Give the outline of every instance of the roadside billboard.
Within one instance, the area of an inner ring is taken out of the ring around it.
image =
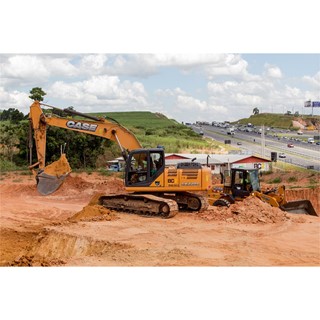
[[[312,105],[311,101],[309,100],[310,101],[305,101],[304,106],[305,107],[311,107]]]
[[[310,101],[305,101],[304,106],[305,107],[313,107],[311,108],[316,107],[320,107],[320,101],[314,101],[308,100]]]
[[[312,103],[312,107],[320,107],[320,101],[313,101]]]

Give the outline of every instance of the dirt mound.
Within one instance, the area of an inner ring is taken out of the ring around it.
[[[70,172],[71,172],[71,168],[66,158],[65,154],[62,154],[59,160],[56,161],[52,163],[44,168],[44,172],[49,175],[55,176],[60,177],[58,176],[64,175]]]
[[[45,262],[53,264],[56,263],[63,263],[71,258],[78,258],[107,255],[112,256],[120,251],[125,251],[133,247],[132,245],[118,242],[116,241],[108,241],[95,239],[94,235],[90,236],[70,234],[55,228],[57,229],[49,229],[38,235],[38,241],[36,245],[29,250],[26,254],[22,255],[20,259],[15,259],[15,263],[29,263],[31,259],[31,263]],[[126,252],[123,253],[127,256]]]
[[[74,192],[96,190],[105,193],[105,194],[110,193],[116,193],[125,190],[124,185],[122,179],[114,177],[112,178],[100,180],[95,182],[91,182],[87,179],[80,176],[71,174],[66,178],[64,182],[55,194],[59,195],[60,194],[69,194],[71,190]]]
[[[97,189],[101,190],[105,192],[116,193],[125,191],[125,189],[124,184],[122,179],[114,177],[104,180],[97,185]]]
[[[101,221],[99,220],[109,221],[113,220],[118,219],[114,212],[100,205],[96,204],[92,205],[90,204],[86,206],[82,209],[82,210],[71,217],[68,220],[72,222],[81,221]]]
[[[69,194],[71,190],[72,191],[82,191],[88,189],[92,189],[94,186],[94,184],[85,180],[82,178],[78,176],[73,176],[69,175],[59,189],[54,194],[58,195],[61,194]]]
[[[36,183],[34,179],[34,184],[32,180],[32,182],[28,184],[24,183],[17,182],[13,183],[8,183],[1,185],[0,190],[0,191],[2,194],[11,195],[39,195],[36,188]]]
[[[248,224],[254,224],[261,223],[261,224],[282,222],[290,219],[287,213],[278,208],[272,207],[268,204],[262,201],[255,197],[249,197],[241,201],[237,202],[229,207],[215,207],[197,215],[201,219],[207,220],[224,221],[232,223],[236,222]]]
[[[10,263],[10,266],[22,267],[29,266],[29,267],[42,266],[46,267],[51,266],[60,266],[66,264],[66,262],[60,259],[47,259],[40,257],[42,258],[36,258],[32,255],[33,256],[24,255]]]

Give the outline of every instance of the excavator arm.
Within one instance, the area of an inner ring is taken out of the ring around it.
[[[141,144],[131,132],[117,122],[84,114],[68,109],[61,109],[35,101],[30,107],[29,119],[31,128],[33,129],[38,161],[34,164],[30,164],[30,168],[36,176],[38,191],[42,194],[46,195],[51,193],[58,189],[66,177],[72,171],[64,153],[61,155],[60,159],[46,167],[45,156],[46,158],[46,131],[48,126],[59,127],[65,129],[84,133],[104,138],[116,142],[119,146],[125,161],[128,153],[132,150],[142,148]],[[87,119],[80,119],[67,118],[44,114],[41,105],[42,105],[74,115]],[[37,172],[33,169],[38,166],[40,168]]]

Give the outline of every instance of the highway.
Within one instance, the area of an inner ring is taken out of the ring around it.
[[[231,145],[243,150],[246,153],[259,155],[271,159],[271,152],[277,152],[278,157],[278,161],[281,161],[303,167],[320,171],[320,145],[306,143],[306,142],[290,140],[289,137],[293,135],[288,133],[288,137],[283,138],[276,137],[276,133],[272,132],[265,135],[264,149],[261,140],[261,134],[253,132],[245,132],[236,130],[234,135],[228,135],[226,129],[224,128],[207,125],[202,125],[201,127],[193,125],[192,127],[194,131],[199,133],[202,128],[205,137],[212,138],[220,142],[224,142],[226,140],[231,140]],[[284,153],[286,158],[279,158],[279,153]],[[290,149],[287,145],[291,143],[295,146]]]

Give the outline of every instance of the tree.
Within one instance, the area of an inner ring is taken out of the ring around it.
[[[297,110],[294,114],[295,117],[299,117],[299,112]]]
[[[30,94],[29,98],[35,101],[43,101],[43,96],[47,95],[46,94],[42,89],[43,88],[37,87],[36,87],[31,90],[30,89]]]
[[[255,115],[259,114],[259,110],[256,106],[253,110],[253,114]]]
[[[0,115],[0,121],[4,121],[9,120],[13,123],[17,123],[25,118],[24,114],[17,109],[13,108],[9,108],[8,110],[3,110],[3,111]]]
[[[17,148],[19,141],[17,137],[16,133],[18,126],[18,125],[9,124],[5,124],[0,127],[0,138],[4,152],[4,154],[9,161],[12,162],[13,160],[13,156]]]

